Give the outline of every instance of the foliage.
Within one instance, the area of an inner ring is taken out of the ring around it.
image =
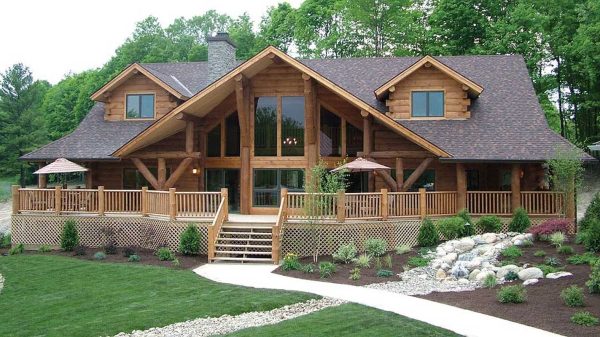
[[[371,263],[372,257],[367,254],[360,254],[354,261],[356,267],[361,268],[369,268]]]
[[[128,256],[128,262],[140,262],[141,259],[139,255],[135,254],[132,254]]]
[[[117,253],[117,247],[116,242],[111,240],[103,246],[104,252],[108,255],[113,255]]]
[[[384,255],[387,250],[387,243],[384,239],[378,238],[371,238],[366,240],[365,240],[364,244],[365,250],[365,252],[369,255],[373,257],[380,257]]]
[[[334,261],[339,262],[343,262],[341,263],[347,264],[353,261],[357,254],[357,250],[355,245],[353,244],[355,243],[348,243],[350,244],[342,245],[338,248],[337,252],[332,255]]]
[[[361,277],[361,272],[360,268],[353,268],[350,272],[350,274],[349,279],[355,281],[359,280]]]
[[[287,271],[295,270],[299,270],[301,267],[301,263],[300,263],[298,255],[294,253],[288,253],[284,256],[282,266],[282,270]]]
[[[497,284],[497,279],[495,275],[490,274],[486,276],[483,282],[483,286],[486,288],[492,288],[496,286]]]
[[[377,277],[390,277],[394,275],[393,271],[385,269],[381,269],[376,272]]]
[[[382,263],[383,267],[387,268],[388,269],[392,269],[393,265],[392,261],[392,257],[391,255],[387,255],[383,257],[383,261]]]
[[[522,251],[519,247],[515,246],[512,246],[505,248],[501,251],[501,255],[506,258],[515,259],[523,255]]]
[[[319,269],[320,277],[323,278],[328,278],[336,272],[336,265],[330,262],[324,261],[319,263]]]
[[[543,250],[539,250],[535,251],[533,255],[537,257],[542,257],[546,256],[546,252]]]
[[[175,257],[174,253],[169,250],[168,248],[164,247],[160,247],[155,253],[159,260],[162,261],[172,261],[176,258]]]
[[[560,269],[559,269],[554,266],[553,266],[546,264],[539,264],[534,266],[538,268],[541,270],[542,270],[544,276],[550,273],[554,273],[560,271]]]
[[[412,248],[408,245],[404,244],[400,244],[395,247],[395,251],[397,255],[402,255],[412,251]]]
[[[591,327],[589,326],[594,326],[599,324],[599,319],[589,312],[585,311],[579,311],[574,314],[571,318],[571,322],[572,322],[579,325],[586,326]]]
[[[560,296],[563,300],[566,305],[570,307],[579,307],[584,306],[584,299],[583,288],[579,287],[576,285],[571,285],[570,287],[566,288],[561,291]]]
[[[407,262],[409,266],[414,267],[423,267],[427,266],[430,260],[431,259],[419,256],[412,256],[414,257],[409,258]]]
[[[578,255],[574,255],[567,258],[567,262],[575,265],[586,264],[593,265],[599,258],[594,254],[590,252],[585,252],[584,254]]]
[[[374,267],[377,271],[378,270],[382,269],[382,262],[380,257],[376,257],[374,260]]]
[[[578,149],[572,149],[558,148],[553,158],[547,161],[550,169],[550,180],[555,190],[565,193],[566,195],[575,194],[576,188],[580,186],[583,176],[583,168],[581,160],[582,155],[582,151]]]
[[[565,242],[566,238],[565,234],[564,234],[561,232],[556,232],[549,235],[548,239],[552,245],[553,244],[555,247],[559,247]]]
[[[179,252],[185,255],[196,255],[200,253],[201,237],[200,232],[195,224],[190,223],[182,234],[180,235]]]
[[[11,234],[9,233],[5,234],[0,234],[0,248],[2,248],[9,247],[11,244]]]
[[[77,246],[79,242],[79,238],[78,233],[76,226],[76,222],[71,219],[66,221],[63,227],[61,237],[60,235],[61,248],[65,251],[71,251]]]
[[[532,240],[531,240],[525,239],[527,240],[523,240],[521,246],[524,247],[532,247],[534,244]]]
[[[504,276],[504,279],[507,281],[514,281],[519,279],[518,274],[515,272],[511,270]]]
[[[464,233],[465,221],[462,217],[454,216],[456,217],[444,218],[437,221],[437,229],[440,234],[447,240],[451,240],[460,237]]]
[[[130,257],[132,255],[136,255],[136,251],[134,247],[130,246],[123,248],[123,256],[126,257]]]
[[[513,232],[517,232],[521,233],[526,231],[531,225],[531,221],[526,210],[520,206],[514,211],[512,219],[508,227],[508,231]]]
[[[574,251],[573,247],[566,245],[562,245],[557,248],[557,252],[561,254],[569,255],[574,253]]]
[[[461,218],[465,221],[463,229],[463,231],[460,236],[470,236],[475,235],[475,224],[472,219],[467,209],[463,209],[458,212],[456,216]]]
[[[437,245],[439,242],[439,235],[435,226],[429,218],[425,218],[421,225],[417,239],[419,246],[424,247],[431,247]]]
[[[20,243],[16,245],[9,250],[9,255],[14,255],[23,254],[24,252],[24,244],[22,243]]]
[[[74,248],[73,253],[73,255],[78,256],[82,256],[86,255],[86,247],[83,245],[78,245]]]
[[[593,294],[600,294],[600,262],[596,261],[592,266],[588,281],[586,281],[586,286],[589,288],[589,292]]]
[[[52,251],[51,247],[49,245],[45,244],[41,245],[40,246],[38,249],[38,252],[43,253],[47,253]]]
[[[181,266],[181,264],[178,258],[174,258],[171,262],[172,267],[175,268],[180,268]]]
[[[539,225],[531,227],[529,231],[531,233],[536,237],[547,237],[553,233],[560,232],[564,234],[568,233],[569,228],[571,224],[569,220],[561,218],[551,219],[546,221]]]
[[[596,192],[587,208],[583,218],[579,223],[579,231],[585,232],[589,227],[591,221],[596,220],[600,220],[600,192]]]
[[[559,259],[555,257],[546,257],[544,261],[544,263],[550,266],[555,267],[560,267],[561,265],[561,263]]]
[[[492,232],[497,233],[501,231],[502,225],[501,221],[497,216],[491,215],[487,215],[479,218],[477,222],[476,226],[482,229],[484,233]]]
[[[97,260],[102,260],[106,259],[106,254],[103,252],[99,252],[101,251],[94,253],[94,259]]]
[[[315,265],[311,263],[307,263],[309,264],[302,265],[300,270],[304,273],[310,274],[314,272],[315,270]]]
[[[600,251],[600,220],[593,219],[595,220],[591,220],[588,228],[585,232],[585,234],[583,237],[583,243],[585,247],[588,251],[599,253]]]
[[[497,293],[497,298],[500,303],[522,303],[526,301],[527,297],[527,293],[525,289],[522,285],[513,285],[509,286],[504,286],[499,289]]]

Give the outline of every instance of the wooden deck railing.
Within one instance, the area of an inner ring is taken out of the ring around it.
[[[511,199],[512,193],[503,191],[469,191],[467,194],[467,208],[471,214],[485,214],[506,215],[510,215],[512,211]]]
[[[99,194],[103,194],[104,202],[104,213],[142,213],[142,191],[136,190],[103,190],[102,188]]]
[[[214,218],[212,224],[208,226],[207,237],[207,241],[208,247],[207,251],[208,261],[210,262],[214,259],[215,255],[215,246],[222,226],[228,219],[229,206],[228,203],[228,192],[227,188],[222,188],[220,194],[220,202]]]
[[[521,205],[530,215],[544,215],[553,214],[557,215],[565,213],[565,203],[564,194],[559,192],[545,191],[537,191],[535,192],[521,192]]]
[[[420,215],[419,200],[419,192],[391,192],[387,194],[389,199],[388,217],[417,217]]]
[[[286,204],[287,217],[294,219],[318,218],[329,219],[336,219],[338,212],[338,194],[332,193],[311,194],[302,192],[291,192],[287,194],[287,206]]]
[[[216,214],[220,205],[221,197],[221,192],[176,192],[177,202],[177,217],[214,217]]]
[[[345,202],[344,206],[346,219],[376,219],[382,217],[382,211],[381,207],[382,199],[382,193],[345,193]]]
[[[426,192],[426,210],[427,214],[444,215],[451,215],[457,213],[457,192],[453,191],[445,192],[447,191],[440,191],[438,192]]]
[[[278,264],[280,259],[281,251],[281,242],[283,226],[287,218],[287,211],[288,197],[289,197],[287,188],[282,188],[281,193],[281,199],[280,206],[278,211],[276,223],[272,228],[272,251],[271,255],[273,263]]]

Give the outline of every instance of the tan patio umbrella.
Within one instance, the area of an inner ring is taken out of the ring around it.
[[[64,158],[58,158],[53,162],[49,164],[34,172],[34,174],[60,174],[63,179],[62,185],[65,186],[66,182],[64,178],[66,173],[81,172],[85,172],[89,170],[82,166],[72,162]]]
[[[338,171],[344,169],[350,172],[366,172],[380,170],[391,170],[391,168],[368,160],[360,157],[351,162],[343,165],[332,170],[333,171]]]

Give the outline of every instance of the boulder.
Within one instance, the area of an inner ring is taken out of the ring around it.
[[[524,234],[526,240],[533,241],[533,234],[531,233],[528,233]]]
[[[472,239],[467,237],[460,240],[454,244],[455,251],[456,250],[460,252],[465,252],[471,250],[475,245],[475,241]]]
[[[452,263],[457,259],[458,255],[457,253],[451,252],[453,253],[448,253],[448,254],[441,258],[441,261],[445,263]]]
[[[475,280],[478,281],[482,282],[483,281],[490,275],[496,276],[495,275],[495,273],[493,271],[489,270],[487,271],[482,271],[476,275]]]
[[[572,276],[573,274],[569,272],[563,272],[565,271],[561,272],[550,273],[546,275],[546,278],[551,279],[557,279],[563,277]]]
[[[513,244],[516,246],[521,246],[525,243],[524,242],[523,240],[517,240],[513,241]]]
[[[469,282],[469,280],[465,278],[462,278],[458,280],[458,284],[462,284],[462,285],[470,283]]]
[[[485,243],[485,240],[483,240],[482,235],[476,235],[472,237],[472,238],[477,245]]]
[[[474,281],[476,280],[476,276],[481,272],[480,269],[475,269],[469,274],[469,278],[468,276],[469,281]]]
[[[465,266],[463,263],[458,263],[454,265],[454,267],[450,270],[451,275],[457,278],[467,277],[469,275],[469,271]]]
[[[450,242],[448,242],[442,246],[442,248],[446,253],[450,253],[454,251],[454,247],[452,243]]]
[[[442,269],[438,269],[436,273],[436,279],[438,280],[442,280],[446,278],[447,276],[444,270]]]
[[[444,269],[442,270],[446,270],[450,269],[451,265],[450,267],[450,264],[446,263],[442,263],[440,268]]]
[[[525,280],[543,278],[544,276],[542,270],[538,268],[534,267],[530,267],[522,270],[518,272],[518,275],[519,279],[525,281]]]
[[[519,234],[515,236],[511,239],[513,242],[518,241],[522,241],[526,240],[526,238],[524,234]]]
[[[538,283],[538,279],[529,279],[523,282],[524,287],[525,286],[533,285],[534,284]]]
[[[448,253],[441,247],[437,247],[436,250],[436,256],[441,257],[446,255]]]
[[[471,270],[475,268],[476,268],[480,267],[482,263],[482,259],[479,257],[477,257],[473,259],[472,260],[467,262],[466,267]]]
[[[522,268],[515,265],[507,265],[499,268],[497,273],[497,277],[500,279],[504,278],[510,271],[517,273],[522,270]]]
[[[486,233],[482,235],[482,239],[487,243],[492,243],[496,241],[497,239],[497,235],[494,233]]]

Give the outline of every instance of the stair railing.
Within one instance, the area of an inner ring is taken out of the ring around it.
[[[207,248],[208,262],[211,263],[215,256],[215,246],[221,230],[222,225],[228,220],[228,188],[221,188],[221,198],[217,212],[214,219],[212,223],[208,228],[207,241],[208,246]]]
[[[287,204],[288,192],[287,188],[281,188],[281,201],[277,217],[277,220],[275,224],[272,228],[272,255],[271,253],[273,263],[278,264],[280,259],[281,249],[281,242],[283,229],[283,225],[286,219],[287,215]]]

